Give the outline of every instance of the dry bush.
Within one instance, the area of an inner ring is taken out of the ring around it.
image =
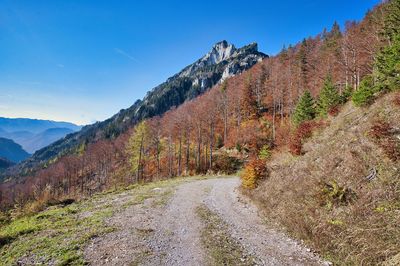
[[[316,128],[320,128],[323,124],[321,122],[311,121],[308,121],[304,122],[299,125],[291,136],[289,144],[289,148],[292,154],[296,155],[300,155],[303,153],[302,148],[303,144],[307,139],[311,137],[313,132]]]
[[[249,189],[253,189],[257,187],[259,181],[264,179],[267,177],[268,173],[266,165],[266,161],[261,159],[252,159],[251,161],[247,163],[241,175],[242,185],[243,188]]]
[[[335,107],[331,107],[328,111],[328,114],[332,116],[336,116],[338,115],[340,110],[339,109],[337,106],[333,106]]]
[[[400,142],[396,136],[396,129],[392,128],[390,124],[381,120],[377,120],[373,125],[369,133],[369,134],[378,145],[382,148],[385,153],[391,160],[395,161],[400,160]]]
[[[225,152],[221,152],[221,153],[215,156],[215,162],[213,166],[213,170],[217,172],[221,172],[225,174],[231,174],[235,173],[239,170],[242,165],[242,163],[238,158],[231,156],[227,153]]]
[[[395,94],[393,101],[393,102],[395,106],[400,107],[400,93],[396,93],[398,94]]]

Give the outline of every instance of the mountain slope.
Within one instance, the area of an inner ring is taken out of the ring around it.
[[[138,100],[129,109],[124,109],[109,119],[82,128],[82,130],[52,144],[38,151],[28,160],[17,166],[16,172],[26,171],[34,168],[50,159],[67,153],[74,152],[79,145],[89,143],[104,138],[112,138],[124,132],[130,127],[143,119],[159,115],[180,104],[199,95],[224,79],[248,69],[259,61],[266,57],[266,55],[258,51],[257,43],[253,43],[238,49],[226,41],[222,41],[214,45],[209,53],[184,69],[147,93],[143,100]]]
[[[7,159],[3,157],[0,157],[0,172],[3,169],[5,169],[13,165],[14,165],[14,163]]]
[[[66,128],[51,128],[44,131],[33,136],[25,141],[24,142],[22,146],[29,152],[34,152],[44,147],[45,147],[54,142],[65,137],[67,135],[74,132],[72,129]]]
[[[13,162],[19,162],[29,157],[31,155],[25,151],[20,145],[9,139],[4,138],[0,138],[0,157],[3,157]]]
[[[351,102],[345,105],[337,117],[331,117],[327,127],[315,133],[313,137],[303,145],[305,154],[301,156],[294,156],[286,152],[275,154],[268,164],[269,177],[254,191],[250,193],[263,209],[268,218],[277,221],[287,228],[289,232],[311,244],[319,251],[330,256],[330,259],[339,265],[377,265],[399,253],[400,247],[400,228],[398,224],[400,216],[400,94],[392,94],[385,96],[368,108],[355,108]],[[399,255],[397,255],[397,263],[393,262],[386,265],[399,265]]]

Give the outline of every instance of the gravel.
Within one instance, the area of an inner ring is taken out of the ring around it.
[[[200,234],[203,224],[196,211],[199,206],[204,205],[217,214],[228,226],[228,230],[232,238],[236,239],[248,253],[258,260],[255,265],[324,265],[320,259],[305,247],[281,233],[268,227],[259,216],[255,207],[238,193],[237,188],[240,182],[238,178],[219,178],[188,182],[178,186],[173,196],[165,206],[158,206],[153,203],[162,192],[157,190],[154,197],[146,200],[141,204],[130,206],[116,213],[107,223],[117,228],[115,232],[93,239],[86,248],[84,254],[89,263],[94,265],[207,265],[205,250],[202,246]]]

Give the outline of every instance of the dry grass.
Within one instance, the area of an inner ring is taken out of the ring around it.
[[[381,98],[369,108],[356,108],[348,103],[337,116],[331,118],[330,125],[303,145],[304,155],[296,157],[287,152],[276,154],[268,164],[271,176],[250,194],[262,208],[268,218],[281,224],[295,237],[302,239],[319,251],[327,259],[339,265],[374,265],[386,263],[390,266],[399,261],[400,245],[400,161],[389,155],[370,133],[377,120],[382,121],[392,129],[400,129],[400,109],[395,106],[395,94],[389,94]],[[377,176],[371,181],[364,179],[374,167],[377,171]],[[398,141],[390,147],[399,147],[400,139],[398,135],[391,135],[390,139]]]

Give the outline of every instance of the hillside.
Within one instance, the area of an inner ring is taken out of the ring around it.
[[[17,163],[23,160],[24,160],[30,156],[30,154],[28,153],[18,144],[9,139],[4,138],[0,138],[0,157],[3,157],[13,162]]]
[[[0,171],[5,169],[15,164],[16,163],[14,163],[7,159],[2,157],[0,157]]]
[[[400,95],[392,93],[380,99],[368,108],[356,108],[350,103],[345,105],[337,117],[330,117],[325,128],[316,131],[311,139],[305,142],[303,146],[304,155],[294,156],[287,152],[277,152],[267,164],[268,176],[259,187],[250,193],[262,209],[267,217],[284,225],[291,234],[302,239],[336,263],[347,265],[376,264],[387,260],[389,265],[399,265],[400,229],[397,225],[400,218],[400,199],[399,195],[400,181],[400,107],[399,103]],[[397,259],[393,258],[397,254]]]
[[[238,49],[233,45],[226,41],[222,41],[213,46],[210,52],[192,64],[186,67],[179,73],[167,79],[167,81],[149,91],[143,100],[137,100],[130,108],[122,110],[112,117],[102,122],[98,122],[92,125],[84,126],[82,130],[52,144],[38,151],[28,160],[14,168],[14,173],[26,172],[35,169],[45,162],[65,154],[74,153],[80,145],[88,144],[101,139],[112,139],[127,131],[129,128],[145,118],[150,118],[164,113],[172,108],[179,105],[188,100],[192,99],[206,91],[223,80],[248,69],[267,56],[258,51],[257,43],[253,43]]]

